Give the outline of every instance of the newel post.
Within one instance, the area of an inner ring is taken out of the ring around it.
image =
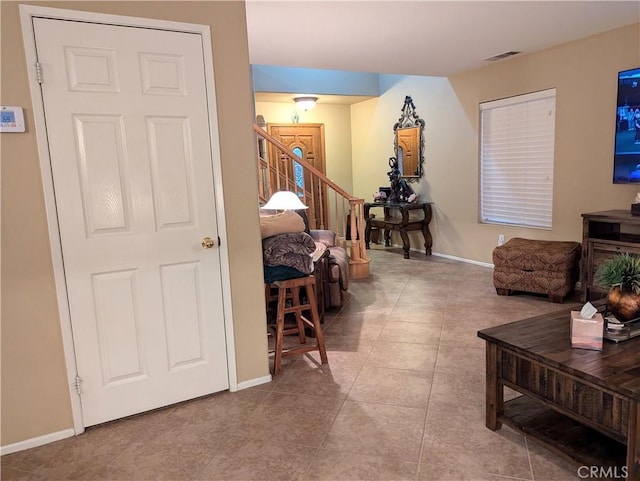
[[[357,279],[369,277],[369,266],[370,260],[366,255],[364,239],[365,229],[365,223],[363,209],[364,199],[349,199],[350,209],[350,254],[349,271],[350,277]]]

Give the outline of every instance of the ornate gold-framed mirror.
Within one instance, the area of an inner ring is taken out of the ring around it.
[[[402,114],[398,121],[393,125],[394,135],[394,152],[401,178],[405,179],[409,182],[416,182],[424,175],[424,133],[425,121],[418,116],[411,96],[406,96],[401,110]]]

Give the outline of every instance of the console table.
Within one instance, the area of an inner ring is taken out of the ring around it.
[[[365,234],[365,245],[368,250],[370,246],[371,229],[376,228],[384,230],[385,246],[390,247],[390,241],[391,231],[395,230],[400,232],[403,243],[404,258],[409,259],[410,242],[408,235],[408,231],[421,231],[423,235],[425,251],[426,255],[430,255],[432,246],[432,237],[428,227],[431,220],[432,214],[431,204],[427,202],[419,202],[413,203],[399,202],[395,203],[387,202],[364,203],[364,216],[366,221]],[[384,208],[384,218],[370,217],[370,208]],[[410,214],[413,211],[422,211],[421,217],[416,217]],[[400,215],[393,215],[395,213]]]
[[[625,473],[627,481],[640,481],[640,338],[632,339],[616,344],[606,341],[602,352],[570,348],[570,310],[579,310],[581,305],[575,304],[560,311],[479,331],[478,336],[486,341],[486,427],[497,431],[503,423],[537,440],[556,453],[585,466],[599,467],[622,478]],[[525,395],[505,402],[503,398],[504,385]],[[594,302],[601,310],[604,306],[604,301]]]

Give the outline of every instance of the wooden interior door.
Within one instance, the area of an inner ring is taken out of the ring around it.
[[[324,125],[315,123],[303,124],[273,124],[267,123],[267,132],[322,173],[326,175],[324,136]],[[325,220],[328,213],[326,194],[326,186],[296,164],[295,160],[282,156],[281,152],[271,151],[270,158],[274,159],[280,157],[279,161],[284,161],[279,168],[286,173],[287,177],[293,180],[295,184],[286,187],[282,186],[281,190],[295,190],[309,208],[308,213],[310,228],[320,228],[327,224]]]

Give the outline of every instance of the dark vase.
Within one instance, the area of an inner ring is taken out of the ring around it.
[[[632,291],[622,289],[616,286],[610,289],[607,298],[608,307],[612,314],[621,322],[627,322],[640,316],[640,296]]]

